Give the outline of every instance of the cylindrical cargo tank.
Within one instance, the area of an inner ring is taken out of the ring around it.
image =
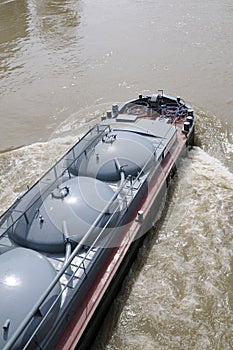
[[[4,253],[0,255],[0,318],[0,325],[1,329],[0,338],[0,348],[3,348],[27,315],[31,310],[55,277],[56,273],[55,269],[47,259],[39,253],[29,249],[18,247]],[[58,296],[61,290],[59,282],[48,296],[45,301],[39,309],[36,315],[26,328],[17,341],[17,343],[10,349],[22,349],[25,344],[40,321],[42,317],[50,308]],[[38,334],[39,339],[43,339],[55,320],[60,308],[60,301],[59,299],[52,308],[50,312],[50,316],[43,325]]]
[[[64,252],[64,240],[63,223],[66,222],[66,230],[70,240],[76,243],[80,242],[99,215],[114,195],[114,191],[106,184],[96,179],[85,177],[74,177],[65,182],[55,189],[51,193],[43,202],[41,206],[36,211],[32,219],[28,218],[28,224],[24,216],[19,220],[11,234],[11,238],[17,243],[33,249],[54,253],[60,252]],[[104,226],[107,220],[111,217],[111,225],[115,225],[119,212],[113,213],[118,206],[118,200],[115,201],[94,230],[92,237],[84,244],[91,245],[99,232],[100,228]]]
[[[136,176],[144,167],[147,164],[146,170],[152,166],[154,160],[153,155],[155,150],[153,145],[148,136],[133,132],[120,130],[116,130],[105,135],[99,143],[90,151],[81,158],[76,161],[69,169],[72,174],[75,175],[89,176],[104,181],[116,182],[120,180],[119,166],[123,168],[126,176],[131,175]]]

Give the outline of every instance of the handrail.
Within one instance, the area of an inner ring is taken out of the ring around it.
[[[125,180],[115,193],[108,203],[106,205],[102,211],[98,216],[85,235],[75,248],[68,258],[66,262],[56,276],[42,295],[37,302],[33,307],[12,336],[6,345],[3,349],[4,350],[10,349],[12,345],[16,342],[17,339],[31,320],[37,311],[46,299],[59,280],[65,272],[72,262],[73,260],[85,243],[85,242],[89,237],[103,216],[110,207],[121,191],[125,184],[126,180]]]
[[[85,241],[95,228],[98,223],[114,201],[114,197],[117,197],[126,184],[128,180],[126,178],[122,185],[118,189],[118,194],[115,193],[111,200],[100,214],[95,221],[96,224],[91,226],[89,230],[82,240],[83,242],[78,244],[72,254],[66,262],[61,269],[58,274],[52,282],[44,294],[47,294],[43,297],[42,295],[43,300],[40,299],[33,309],[35,312],[31,311],[27,318],[28,320],[27,324],[19,327],[21,328],[17,330],[17,333],[12,335],[12,337],[3,349],[4,350],[10,350],[10,347],[14,344],[18,337],[30,321],[36,312],[44,302],[46,298],[55,286],[59,280],[65,273],[65,272],[70,265],[80,249],[84,245]],[[92,244],[89,248],[85,255],[81,260],[79,264],[68,280],[66,284],[63,288],[46,313],[43,318],[37,326],[32,335],[31,335],[23,349],[26,349],[30,343],[37,332],[45,321],[47,316],[48,316],[53,307],[58,301],[64,292],[68,287],[68,286],[75,276],[76,273],[81,267],[87,258],[91,250],[95,247],[97,242],[101,237],[107,227],[111,221],[114,215],[118,210],[120,206],[119,202],[118,205],[114,211],[111,217],[109,217],[107,221]],[[139,174],[135,180],[135,182],[138,181]],[[127,197],[128,193],[124,196]]]

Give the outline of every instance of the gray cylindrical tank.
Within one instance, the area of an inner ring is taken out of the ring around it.
[[[114,195],[114,192],[107,184],[93,178],[81,177],[76,177],[70,179],[62,184],[57,188],[46,198],[34,217],[30,225],[26,225],[24,217],[19,221],[11,235],[11,238],[18,243],[31,248],[38,250],[55,253],[64,251],[64,239],[63,224],[65,220],[68,235],[72,241],[80,242],[103,209]],[[110,209],[93,232],[92,237],[85,244],[90,245],[104,224],[109,217],[116,209],[118,201],[116,200],[112,205]],[[117,212],[113,218],[111,224],[115,224],[118,214]]]
[[[56,271],[49,261],[43,256],[37,252],[24,248],[16,248],[0,255],[0,340],[0,349],[2,349],[15,331],[49,285],[56,275]],[[21,349],[34,330],[41,319],[41,315],[45,314],[60,292],[60,284],[58,283],[43,304],[37,315],[22,334],[15,345],[10,349]],[[51,327],[58,313],[60,306],[60,300],[52,309],[50,316],[43,326],[40,332],[39,337],[43,338]]]
[[[116,130],[103,137],[103,139],[96,145],[94,149],[78,160],[70,167],[70,172],[75,175],[91,176],[92,177],[104,181],[120,181],[120,176],[119,167],[117,167],[116,162],[123,167],[126,176],[130,175],[135,176],[146,164],[149,158],[151,158],[151,162],[149,162],[148,167],[152,166],[154,149],[152,142],[150,142],[149,138],[133,132]]]

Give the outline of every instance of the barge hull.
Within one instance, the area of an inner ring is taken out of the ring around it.
[[[167,192],[172,177],[170,175],[174,168],[178,170],[182,160],[192,146],[191,142],[187,142],[186,144],[180,143],[180,145],[174,154],[164,159],[160,180],[156,177],[150,186],[150,191],[144,203],[140,208],[146,216],[141,224],[136,220],[127,227],[127,232],[138,232],[136,236],[140,237],[131,242],[131,244],[112,249],[109,259],[110,264],[105,265],[103,271],[114,269],[110,273],[99,276],[99,280],[92,287],[89,299],[85,298],[85,303],[82,307],[84,318],[82,328],[80,325],[80,307],[68,325],[55,349],[56,350],[85,350],[89,349],[93,342],[95,336],[99,330],[101,324],[104,319],[109,308],[122,286],[122,283],[137,255],[138,251],[144,240],[149,230],[153,227],[160,217],[165,204]],[[92,295],[99,291],[99,298],[93,302]],[[111,266],[111,262],[118,260],[118,265]]]

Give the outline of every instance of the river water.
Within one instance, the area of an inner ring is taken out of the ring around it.
[[[196,133],[197,146],[185,159],[168,197],[166,208],[155,230],[148,235],[134,265],[130,270],[123,287],[93,344],[93,349],[111,350],[116,349],[233,349],[233,343],[233,240],[233,93],[233,0],[162,0],[0,0],[0,212],[4,211],[8,205],[72,144],[111,104],[129,99],[140,93],[145,94],[162,89],[170,95],[180,95],[192,105],[198,115]]]

